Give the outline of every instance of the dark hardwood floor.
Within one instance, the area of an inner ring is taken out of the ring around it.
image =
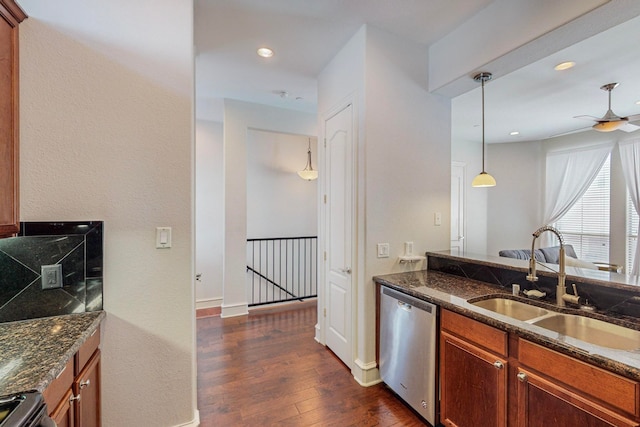
[[[423,422],[382,384],[363,388],[353,378],[349,371],[334,354],[314,340],[314,326],[316,322],[316,307],[307,302],[294,309],[295,305],[273,310],[257,310],[247,316],[222,319],[218,316],[197,319],[198,356],[198,405],[202,427],[223,426],[267,426],[271,425],[304,426],[424,426]]]

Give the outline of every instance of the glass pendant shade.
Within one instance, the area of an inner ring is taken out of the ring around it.
[[[473,180],[472,183],[472,187],[491,187],[496,186],[496,180],[489,174],[485,172],[482,172],[476,176]]]
[[[309,141],[307,156],[307,164],[303,170],[297,172],[299,176],[303,179],[310,181],[318,178],[318,172],[312,168],[311,154],[310,143],[310,138]]]

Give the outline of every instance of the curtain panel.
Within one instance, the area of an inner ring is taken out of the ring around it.
[[[546,162],[545,202],[544,219],[544,224],[553,224],[569,211],[574,204],[582,197],[594,180],[613,148],[614,143],[609,143],[585,148],[551,152],[547,153]],[[551,243],[549,238],[545,244]]]
[[[619,143],[619,148],[622,164],[622,168],[627,188],[631,197],[635,211],[639,213],[640,201],[640,139],[625,141]],[[640,239],[638,239],[636,245],[636,250],[633,263],[632,271],[627,273],[635,276],[639,275],[640,271],[639,259],[640,247]]]

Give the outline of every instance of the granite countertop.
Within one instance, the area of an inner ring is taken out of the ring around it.
[[[469,303],[497,295],[515,299],[508,290],[491,284],[430,270],[391,274],[373,277],[375,282],[389,287],[455,312],[514,334],[547,347],[633,379],[640,381],[640,348],[631,351],[606,348],[576,339],[506,316],[481,308]],[[604,315],[567,308],[560,308],[550,303],[531,302],[532,304],[551,309],[555,311],[592,317],[640,330],[640,319],[633,323],[608,318]]]
[[[67,362],[98,327],[106,315],[104,311],[82,313],[4,323],[0,323],[0,396],[35,390],[42,392],[48,385],[63,369]]]

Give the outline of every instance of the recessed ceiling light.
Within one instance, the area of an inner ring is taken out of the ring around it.
[[[635,104],[640,105],[640,100],[639,100],[635,102]]]
[[[267,47],[262,47],[257,50],[257,54],[262,57],[267,58],[271,57],[274,55],[274,51],[271,49]]]
[[[575,66],[576,64],[575,62],[571,61],[568,61],[557,64],[554,68],[554,70],[559,71],[561,71],[569,69]]]
[[[518,135],[521,133],[518,131],[513,131],[509,133],[511,134],[509,135],[514,136]]]

